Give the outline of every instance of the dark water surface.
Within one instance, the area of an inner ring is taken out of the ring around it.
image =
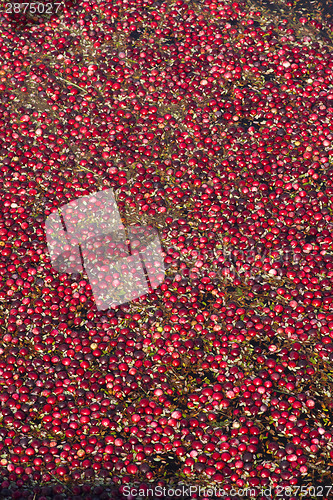
[[[333,44],[333,0],[254,0],[254,4],[266,9],[273,14],[281,16],[281,20],[284,17],[289,20],[298,21],[304,17],[308,18],[308,22],[304,24],[307,26],[313,26],[314,21],[323,26],[318,30],[320,35],[322,35],[326,40],[330,40]]]

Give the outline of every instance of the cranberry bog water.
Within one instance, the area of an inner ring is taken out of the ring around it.
[[[331,3],[299,1],[227,1],[79,0],[75,2],[0,3],[0,498],[33,500],[170,498],[283,499],[333,498],[333,297],[332,288],[333,266],[333,72]],[[94,212],[79,218],[76,208],[86,200],[103,200],[108,192],[116,204],[114,219],[123,233],[120,252],[114,230],[107,244],[91,234]],[[129,282],[140,264],[146,289],[131,285],[136,294],[128,296]],[[151,227],[146,248],[132,257],[129,244],[143,245],[140,230]],[[96,288],[102,297],[117,287],[117,304],[96,301]],[[63,207],[67,207],[77,240],[69,240]],[[51,234],[61,250],[54,257],[46,230],[52,220]],[[82,230],[90,239],[82,251]],[[123,260],[116,269],[111,253]],[[62,258],[62,268],[54,266],[57,257]]]

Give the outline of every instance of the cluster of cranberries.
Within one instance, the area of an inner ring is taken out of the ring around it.
[[[315,486],[331,484],[333,452],[333,291],[333,73],[332,50],[322,32],[333,26],[321,16],[275,18],[265,7],[254,8],[247,0],[190,2],[142,0],[80,1],[62,4],[56,16],[34,20],[0,13],[0,460],[0,497],[18,499],[125,499],[125,486],[148,487],[183,484],[219,487],[228,492],[252,487],[260,499],[260,491],[280,486],[282,494],[299,485]],[[166,280],[149,295],[106,311],[97,311],[87,275],[60,274],[51,267],[43,224],[50,213],[73,199],[112,187],[123,220],[127,225],[148,224],[158,229],[165,257]]]

